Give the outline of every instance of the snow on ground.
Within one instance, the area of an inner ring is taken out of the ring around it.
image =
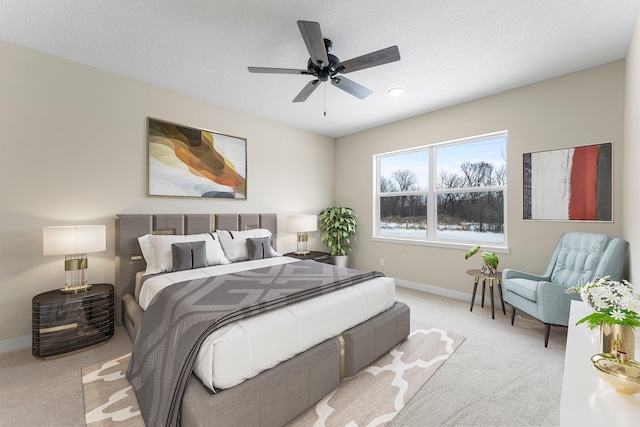
[[[504,243],[504,233],[482,232],[467,230],[438,229],[437,234],[437,239],[458,242],[491,243]],[[408,238],[414,238],[423,239],[427,237],[427,229],[405,228],[404,224],[390,223],[381,223],[380,236]]]

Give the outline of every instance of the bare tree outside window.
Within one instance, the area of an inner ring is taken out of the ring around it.
[[[505,240],[505,212],[504,195],[506,188],[506,134],[484,139],[480,138],[448,145],[444,144],[380,157],[378,164],[379,190],[378,202],[379,206],[378,235],[386,236],[462,242],[503,244]],[[436,219],[434,229],[429,239],[429,226],[427,219],[430,214]],[[433,155],[436,159],[436,170],[429,171],[428,158]],[[435,188],[429,188],[428,184],[430,175]],[[427,207],[430,196],[434,202],[433,206]]]
[[[429,152],[424,150],[415,150],[394,155],[380,157],[378,162],[379,186],[379,235],[414,238],[425,238],[427,231],[427,204],[426,193],[428,186],[428,174]]]

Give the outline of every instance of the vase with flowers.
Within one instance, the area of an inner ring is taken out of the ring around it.
[[[601,337],[601,352],[610,354],[616,358],[618,352],[626,353],[627,359],[634,359],[635,353],[635,338],[634,329],[640,325],[640,295],[636,294],[632,284],[625,280],[619,281],[610,280],[609,276],[595,279],[579,287],[568,288],[565,292],[569,294],[580,294],[582,300],[586,302],[595,312],[579,320],[576,324],[586,323],[589,328],[600,327]]]

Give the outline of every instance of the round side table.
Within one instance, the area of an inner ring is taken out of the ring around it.
[[[468,275],[474,276],[474,285],[470,309],[472,312],[474,304],[476,293],[479,281],[482,280],[482,294],[481,307],[484,307],[485,289],[487,281],[489,282],[491,301],[491,307],[492,319],[495,319],[494,310],[494,289],[493,291],[494,280],[497,285],[503,312],[506,316],[505,304],[504,303],[501,285],[502,271],[497,271],[493,273],[486,273],[479,269],[471,269],[466,271]]]

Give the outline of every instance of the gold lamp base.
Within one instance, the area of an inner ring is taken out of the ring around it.
[[[297,249],[295,252],[296,255],[306,255],[310,253],[311,252],[307,249],[308,237],[308,233],[306,232],[297,232]]]
[[[72,286],[61,288],[60,287],[60,291],[63,293],[72,293],[83,292],[87,291],[91,289],[91,284],[87,284],[85,285]]]
[[[63,293],[71,293],[84,292],[91,289],[91,285],[87,283],[87,272],[88,262],[86,254],[65,255],[65,287],[59,290]]]

